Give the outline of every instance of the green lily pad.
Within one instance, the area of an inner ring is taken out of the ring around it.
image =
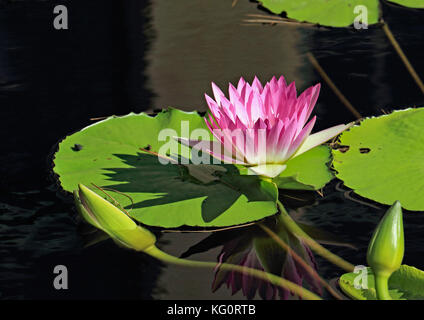
[[[294,0],[260,0],[263,6],[276,14],[281,14],[282,12],[286,12],[288,18],[294,19],[303,22],[315,23],[326,26],[339,27],[345,27],[351,25],[359,14],[354,14],[354,8],[359,5],[363,5],[367,7],[368,11],[368,24],[374,24],[378,22],[379,15],[378,8],[379,4],[378,0]]]
[[[402,265],[398,270],[393,273],[389,280],[389,292],[393,300],[424,300],[424,271],[418,269],[407,265]],[[371,268],[366,268],[366,270],[362,270],[358,273],[347,273],[341,276],[339,280],[339,285],[343,292],[351,298],[357,300],[377,300],[375,288],[375,282],[373,273]],[[366,278],[366,283],[362,280]],[[362,274],[362,272],[366,272],[366,274]],[[357,280],[355,284],[355,279]]]
[[[343,181],[346,186],[352,189],[359,195],[381,203],[389,205],[399,200],[404,208],[413,211],[424,211],[424,199],[423,195],[424,187],[424,108],[417,108],[398,111],[378,117],[368,118],[364,120],[358,125],[343,133],[340,138],[340,144],[344,147],[333,151],[334,160],[333,165],[337,172],[336,176]]]
[[[424,8],[424,1],[422,0],[387,0],[390,2],[398,4],[406,7],[415,8]]]
[[[107,197],[100,189],[95,188],[92,184],[101,188],[123,207],[134,218],[143,224],[171,228],[184,226],[201,227],[221,227],[242,224],[259,220],[276,213],[276,203],[279,188],[313,190],[320,188],[334,177],[327,164],[330,160],[331,154],[328,147],[324,146],[317,147],[288,162],[286,171],[275,180],[276,184],[262,180],[258,176],[241,174],[242,169],[234,165],[182,164],[161,164],[155,154],[170,141],[171,136],[190,138],[194,129],[205,129],[208,135],[207,139],[212,139],[202,117],[194,112],[189,113],[171,109],[152,117],[145,114],[132,114],[122,117],[112,117],[85,128],[61,141],[54,160],[54,170],[64,190],[71,192],[77,188],[78,182],[93,187],[94,191]],[[177,143],[178,149],[173,151],[181,159],[191,159],[190,148]],[[167,140],[158,141],[159,131],[166,129],[175,131]],[[182,122],[189,123],[189,130],[183,130]]]
[[[261,180],[256,176],[232,176],[226,173],[231,167],[214,166],[210,168],[190,165],[162,164],[158,161],[158,157],[139,149],[145,147],[155,152],[168,141],[158,141],[158,134],[163,128],[174,129],[176,135],[188,138],[189,132],[182,132],[181,125],[182,121],[188,121],[191,130],[198,128],[206,128],[203,118],[194,112],[188,113],[172,109],[152,117],[145,114],[132,114],[122,117],[112,117],[85,128],[61,141],[54,160],[54,170],[64,190],[71,192],[77,188],[79,182],[91,187],[93,183],[106,191],[110,195],[138,221],[147,225],[171,228],[183,226],[208,227],[218,227],[236,225],[258,220],[277,213],[275,202],[278,196],[278,191],[274,184]],[[189,148],[179,145],[179,156],[189,157]],[[104,194],[100,190],[92,187],[97,193]]]
[[[330,181],[334,178],[334,172],[328,167],[332,159],[331,149],[325,145],[320,145],[292,159],[287,162],[287,168],[278,176],[272,179],[279,189],[296,190],[318,190],[325,186]],[[235,174],[240,175],[248,175],[249,171],[247,168],[241,165],[236,165],[238,170]]]
[[[375,24],[378,22],[380,13],[378,0],[258,0],[264,7],[276,14],[286,13],[288,18],[294,19],[299,21],[319,24],[324,26],[339,27],[346,27],[352,25],[361,12],[354,13],[354,7],[361,5],[366,7],[368,11],[368,24]],[[390,0],[390,1],[407,7],[416,8],[424,8],[423,0]]]
[[[328,168],[332,158],[330,148],[324,144],[320,146],[316,147],[287,162],[287,168],[277,177],[272,180],[274,181],[280,189],[305,190],[318,190],[325,186],[330,181],[334,178],[334,173]]]

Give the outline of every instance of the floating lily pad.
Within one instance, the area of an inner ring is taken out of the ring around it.
[[[318,190],[325,186],[330,181],[335,177],[329,167],[332,157],[330,148],[325,145],[320,145],[292,159],[287,162],[287,168],[278,176],[271,180],[277,185],[279,189],[296,190]],[[235,174],[246,175],[250,174],[248,169],[241,165],[236,165],[238,170]]]
[[[138,221],[147,225],[171,228],[183,226],[204,227],[221,227],[242,224],[258,220],[277,213],[275,201],[278,197],[278,190],[274,184],[260,179],[254,175],[243,175],[235,165],[181,164],[161,164],[154,153],[176,136],[189,138],[194,129],[203,128],[208,135],[208,139],[212,139],[202,117],[194,112],[189,113],[171,109],[152,117],[145,114],[132,114],[122,117],[112,117],[85,128],[61,141],[54,160],[54,169],[64,190],[73,191],[79,183],[92,186],[93,190],[107,197],[100,189],[94,188],[93,183],[109,194]],[[279,188],[313,190],[322,186],[333,177],[326,163],[331,159],[328,147],[321,146],[311,150],[287,163],[288,168],[276,181]],[[190,148],[178,143],[174,155],[186,160],[191,158]],[[165,141],[158,141],[159,131],[166,129],[175,131]],[[189,123],[189,130],[182,129],[182,122]]]
[[[273,13],[278,14],[285,12],[288,18],[294,19],[303,22],[315,23],[326,26],[337,27],[345,27],[353,25],[355,18],[363,12],[355,12],[354,8],[359,5],[367,7],[368,17],[368,24],[375,24],[378,22],[380,13],[378,0],[258,0],[262,5]],[[392,0],[390,1],[407,7],[418,8],[424,8],[423,0]]]
[[[191,132],[181,132],[181,121],[189,122],[190,130],[197,128],[206,128],[204,121],[196,112],[188,113],[172,109],[152,117],[145,114],[132,114],[122,117],[112,117],[85,128],[61,141],[54,160],[54,171],[58,176],[63,189],[71,192],[76,189],[79,182],[89,186],[93,183],[105,190],[109,194],[138,221],[147,225],[166,227],[194,226],[209,227],[236,225],[258,220],[277,212],[275,201],[279,192],[272,183],[262,181],[255,176],[246,176],[228,177],[225,172],[230,168],[219,168],[215,166],[206,169],[201,166],[162,164],[158,161],[158,157],[139,149],[144,148],[154,151],[159,150],[160,146],[169,141],[158,141],[158,134],[163,128],[174,129],[177,136],[185,136]],[[179,155],[185,156],[189,155],[189,148],[179,145]],[[221,174],[222,178],[216,179],[215,173]],[[100,190],[92,187],[97,193],[103,194]],[[77,151],[75,145],[81,146]]]
[[[424,210],[424,153],[424,108],[401,110],[387,115],[365,119],[360,124],[343,133],[340,138],[342,148],[333,151],[334,158],[333,165],[337,172],[336,176],[343,181],[346,186],[354,190],[357,194],[381,203],[390,205],[399,199],[405,209],[416,211]]]
[[[326,26],[341,27],[345,27],[352,24],[358,14],[354,14],[354,8],[359,5],[365,5],[368,10],[368,24],[377,24],[379,15],[378,8],[379,4],[379,0],[292,0],[260,0],[263,6],[276,14],[286,13],[288,18],[294,19],[303,22],[315,23]]]
[[[334,173],[330,170],[328,165],[332,158],[330,148],[325,145],[321,145],[310,150],[291,160],[287,164],[287,169],[282,172],[279,176],[273,179],[273,180],[280,189],[307,190],[317,190],[323,187],[334,178]]]
[[[387,0],[390,2],[398,4],[406,7],[415,8],[424,8],[424,1],[422,0]]]
[[[424,300],[424,271],[418,269],[407,265],[402,265],[398,270],[393,273],[389,280],[389,293],[393,300]],[[366,268],[366,270],[362,270],[358,273],[347,273],[341,276],[339,280],[339,285],[344,293],[354,300],[377,300],[375,286],[375,280],[371,268]],[[362,274],[362,272],[366,272],[366,274]],[[365,282],[362,280],[366,279]]]

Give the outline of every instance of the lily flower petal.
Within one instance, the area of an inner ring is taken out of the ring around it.
[[[253,172],[253,174],[273,178],[277,176],[283,172],[287,167],[287,165],[283,164],[266,164],[264,165],[260,165],[256,166],[248,167],[249,171]]]
[[[195,149],[200,149],[221,160],[228,163],[238,163],[246,165],[251,173],[269,177],[275,177],[285,169],[287,161],[329,140],[348,128],[353,124],[339,125],[311,135],[316,118],[309,119],[318,98],[320,90],[320,84],[310,87],[298,96],[294,81],[288,85],[282,75],[278,80],[275,76],[263,86],[256,75],[251,85],[241,77],[236,87],[229,83],[229,95],[228,99],[215,83],[211,83],[215,100],[205,95],[211,114],[209,120],[205,119],[206,124],[218,142],[214,143],[207,142],[203,144],[198,141],[194,142],[181,141],[186,142]],[[219,154],[216,150],[224,150],[224,155]],[[220,142],[222,149],[217,147]]]
[[[355,123],[353,122],[345,125],[338,125],[321,131],[313,134],[307,137],[305,141],[295,153],[292,158],[296,157],[305,152],[315,147],[324,143],[340,134],[342,132],[351,127]]]

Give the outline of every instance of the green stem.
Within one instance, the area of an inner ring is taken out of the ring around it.
[[[275,285],[291,291],[306,300],[322,300],[321,298],[308,290],[292,282],[272,274],[256,269],[225,263],[221,263],[219,266],[221,269],[243,273],[269,282]],[[188,267],[198,267],[215,268],[217,264],[213,262],[195,261],[186,259],[182,259],[165,253],[155,246],[152,246],[147,249],[144,252],[154,257],[155,258],[165,262]]]
[[[295,236],[299,238],[305,242],[310,248],[318,254],[334,264],[347,271],[351,273],[354,269],[354,265],[346,261],[340,257],[334,254],[322,246],[313,239],[297,225],[297,224],[290,216],[285,209],[282,203],[277,199],[277,204],[281,214],[282,221],[287,229]]]
[[[405,54],[389,28],[388,24],[383,21],[383,30],[391,43],[404,64],[410,74],[419,87],[422,92],[424,93],[424,84],[416,72],[414,68]]]
[[[387,276],[387,274],[376,273],[374,274],[375,278],[375,284],[377,299],[380,300],[392,300],[392,299],[389,293],[388,285],[388,281],[390,276]]]

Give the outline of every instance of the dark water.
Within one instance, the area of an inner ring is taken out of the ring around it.
[[[140,1],[69,1],[63,2],[69,9],[69,30],[55,30],[52,26],[54,1],[0,1],[0,113],[3,124],[0,128],[2,139],[0,159],[0,299],[58,299],[81,298],[130,299],[216,299],[244,298],[240,292],[234,296],[224,287],[214,293],[210,292],[213,274],[210,270],[190,270],[179,267],[161,265],[145,255],[117,248],[110,240],[84,249],[85,229],[78,221],[70,198],[61,192],[50,175],[51,155],[57,142],[65,136],[93,122],[92,118],[158,109],[171,105],[187,110],[205,110],[203,92],[210,92],[210,80],[222,86],[243,76],[250,80],[255,74],[264,81],[274,75],[284,74],[289,81],[295,81],[299,90],[322,81],[304,55],[311,51],[342,91],[362,115],[381,115],[382,111],[424,104],[424,97],[400,61],[381,29],[373,27],[367,30],[315,28],[292,26],[245,25],[242,21],[248,13],[262,13],[254,2],[240,1],[231,9],[231,1],[201,1],[193,0],[144,2]],[[333,251],[355,264],[365,264],[365,250],[371,233],[383,211],[348,199],[336,189],[337,180],[325,188],[323,198],[317,197],[314,204],[291,213],[301,220],[338,235],[341,240],[356,246],[359,250],[343,247],[327,246]],[[424,61],[421,54],[424,36],[423,11],[383,5],[384,17],[419,74],[424,78]],[[355,119],[324,84],[316,109],[317,130]],[[405,263],[424,268],[422,231],[424,215],[411,213],[405,215],[406,249]],[[209,233],[165,233],[160,236],[160,245],[166,252],[179,255],[199,241],[207,237]],[[53,288],[53,267],[64,264],[69,269],[69,289],[58,291]],[[327,279],[335,278],[342,271],[317,257],[320,274]],[[221,247],[217,247],[202,253],[194,254],[191,259],[215,261]]]

